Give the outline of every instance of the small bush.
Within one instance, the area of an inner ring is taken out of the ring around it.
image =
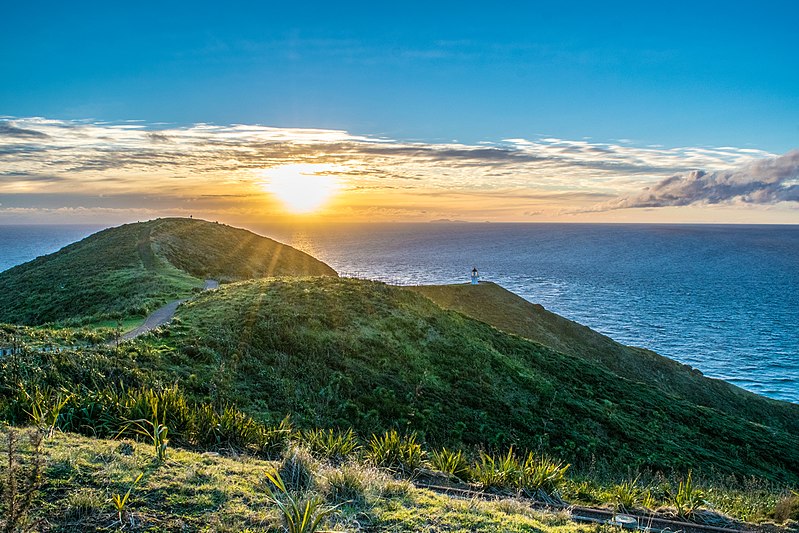
[[[0,472],[0,531],[7,532],[24,532],[34,530],[35,526],[29,514],[32,505],[42,485],[42,473],[45,460],[42,453],[43,434],[38,431],[31,431],[27,433],[27,457],[23,457],[23,452],[20,448],[19,431],[9,427],[6,431],[5,455]]]
[[[411,473],[424,466],[426,455],[417,441],[417,436],[413,434],[406,436],[400,436],[396,430],[390,430],[380,436],[372,435],[366,454],[368,459],[372,464],[398,472]]]

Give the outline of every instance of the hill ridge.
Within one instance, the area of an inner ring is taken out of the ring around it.
[[[213,278],[224,282],[266,276],[338,276],[332,268],[302,251],[243,229],[197,219],[175,218],[160,218],[104,229],[54,252],[0,273],[0,322],[33,325],[53,322],[80,323],[133,316],[143,316],[169,301],[186,297],[201,287],[204,279]]]

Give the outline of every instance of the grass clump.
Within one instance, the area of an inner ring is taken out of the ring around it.
[[[351,428],[346,431],[335,430],[331,428],[326,430],[322,429],[311,429],[300,432],[300,440],[315,457],[339,463],[350,457],[360,449],[356,435]]]
[[[506,454],[495,456],[482,452],[478,462],[473,469],[473,479],[486,489],[515,490],[521,491],[532,497],[547,498],[555,493],[566,482],[566,474],[570,466],[542,456],[537,456],[530,451],[523,459],[519,459],[511,447]]]
[[[344,504],[359,508],[364,506],[367,498],[366,494],[369,481],[365,479],[363,467],[351,465],[345,465],[340,468],[331,470],[325,475],[325,492],[329,500],[335,504]]]
[[[314,486],[315,480],[315,474],[318,468],[317,463],[306,449],[298,447],[293,447],[286,450],[282,460],[278,469],[278,474],[293,491],[308,491]]]
[[[462,481],[469,481],[471,477],[471,467],[466,457],[462,451],[454,451],[443,448],[440,450],[433,450],[430,456],[430,466],[438,471]]]
[[[692,472],[689,472],[685,480],[680,481],[676,492],[670,495],[670,501],[675,508],[676,513],[679,517],[688,518],[692,517],[696,511],[700,509],[705,503],[706,492],[695,485],[692,478]]]
[[[318,531],[326,517],[334,512],[336,508],[326,506],[323,499],[315,495],[302,500],[292,493],[284,482],[279,472],[267,472],[266,477],[271,486],[267,486],[267,493],[270,499],[278,508],[282,516],[285,529],[288,533],[313,533]]]
[[[416,434],[401,436],[397,431],[392,429],[380,435],[373,435],[366,450],[366,456],[372,464],[397,472],[411,474],[425,465],[426,453],[417,439]]]
[[[791,494],[780,499],[777,503],[772,514],[773,518],[779,523],[783,523],[789,520],[799,521],[799,492],[792,492]]]
[[[527,455],[521,465],[517,487],[529,495],[534,497],[538,495],[546,497],[555,493],[565,482],[566,478],[566,474],[570,466],[543,456],[537,456],[530,452]]]

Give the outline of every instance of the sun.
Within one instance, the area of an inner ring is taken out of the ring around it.
[[[288,164],[264,170],[260,173],[265,179],[262,185],[264,189],[278,198],[288,211],[298,214],[304,214],[317,211],[335,195],[341,188],[340,180],[336,173],[342,171],[342,167],[331,164]]]

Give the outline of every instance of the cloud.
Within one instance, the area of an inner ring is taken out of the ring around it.
[[[524,219],[526,213],[559,216],[563,213],[607,211],[627,208],[722,203],[731,198],[754,205],[783,201],[796,201],[796,177],[785,168],[795,168],[796,153],[780,157],[758,149],[727,147],[642,147],[620,142],[605,143],[552,137],[503,139],[472,144],[408,142],[335,130],[273,127],[246,124],[173,126],[130,121],[114,123],[85,120],[55,120],[43,118],[11,118],[0,120],[0,192],[7,206],[56,209],[60,197],[65,207],[150,209],[185,208],[190,204],[213,204],[214,216],[241,210],[249,197],[254,211],[274,208],[269,191],[263,187],[263,172],[276,166],[318,164],[334,170],[343,190],[336,212],[392,212],[397,209],[436,214],[440,218],[462,218],[468,215],[479,221],[499,212],[503,220]]]
[[[698,204],[716,204],[738,202],[749,204],[773,204],[781,202],[799,202],[799,150],[795,150],[781,156],[758,160],[734,169],[713,171],[694,170],[687,173],[666,178],[636,194],[626,196],[599,207],[609,210],[617,209],[650,207],[683,206]]]
[[[12,121],[2,120],[0,123],[0,136],[5,137],[28,138],[47,138],[48,135],[39,131],[16,127]]]

